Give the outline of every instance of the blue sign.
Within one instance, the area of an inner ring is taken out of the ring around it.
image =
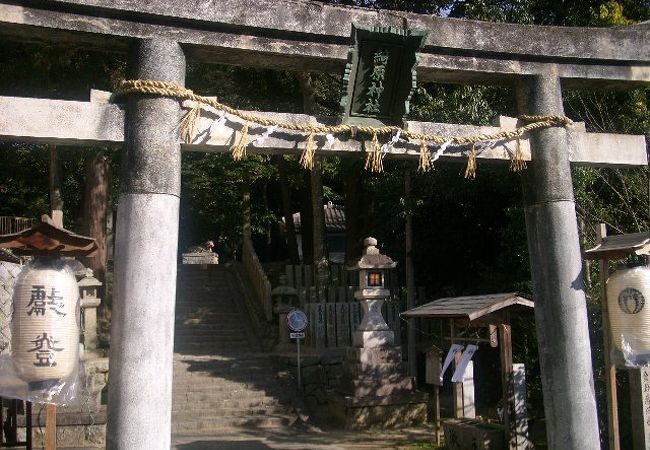
[[[307,327],[308,321],[306,314],[302,311],[298,309],[292,309],[287,315],[287,324],[290,330],[294,332],[301,332]]]

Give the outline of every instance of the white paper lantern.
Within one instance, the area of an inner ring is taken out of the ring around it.
[[[79,291],[73,271],[60,259],[37,259],[22,270],[18,277],[14,288],[13,299],[14,310],[12,320],[12,359],[18,375],[26,382],[37,388],[57,382],[70,376],[76,368],[79,356]]]
[[[612,342],[615,348],[627,355],[638,356],[650,354],[650,302],[650,270],[646,265],[618,270],[607,280],[607,296]]]

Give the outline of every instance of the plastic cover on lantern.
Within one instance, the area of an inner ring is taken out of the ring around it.
[[[78,286],[72,269],[62,260],[37,258],[25,266],[18,275],[13,290],[10,324],[11,333],[10,346],[0,354],[0,397],[14,398],[39,403],[48,403],[63,406],[77,403],[77,392],[82,368],[79,359],[79,327],[80,318]]]
[[[607,279],[607,300],[611,337],[612,361],[619,366],[637,367],[650,364],[650,303],[650,268],[645,266],[630,267],[618,270]]]

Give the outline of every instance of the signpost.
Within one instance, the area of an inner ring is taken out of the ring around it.
[[[297,347],[297,377],[299,390],[301,387],[301,375],[300,352],[300,340],[305,338],[305,334],[304,331],[309,323],[306,315],[302,310],[294,309],[287,314],[287,327],[291,330],[290,337],[292,339],[296,339]]]

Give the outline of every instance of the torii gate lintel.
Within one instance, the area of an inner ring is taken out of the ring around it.
[[[0,140],[75,146],[95,146],[118,148],[124,146],[125,115],[124,104],[109,104],[110,92],[91,90],[89,102],[11,97],[0,97],[0,109],[13,112],[0,117]],[[567,127],[567,144],[564,151],[568,152],[570,161],[576,165],[618,167],[648,165],[645,136],[608,133],[587,133],[583,123],[577,122]],[[215,128],[215,123],[222,113],[208,107],[203,111],[197,126],[197,134],[191,144],[182,143],[183,151],[224,153],[229,151],[240,123],[234,118]],[[247,150],[249,154],[299,154],[303,151],[307,136],[279,129],[263,140],[257,139],[267,128],[252,124],[249,133],[252,141]],[[499,115],[492,126],[465,125],[410,121],[406,123],[406,128],[417,133],[436,134],[450,136],[464,136],[495,133],[501,130],[511,130],[523,124],[515,118]],[[362,143],[356,140],[340,139],[336,137],[331,144],[322,139],[318,139],[318,152],[324,155],[343,156],[361,156],[364,152]],[[479,150],[478,160],[508,163],[515,149],[514,141],[495,141]],[[315,117],[302,114],[255,112],[258,116],[298,124],[331,124],[337,122],[335,117]],[[419,144],[400,141],[389,150],[389,158],[419,158]],[[442,156],[442,160],[463,160],[468,148],[461,146],[451,149]],[[531,161],[530,134],[525,134],[521,140],[524,160]],[[190,101],[184,105],[190,107]]]

